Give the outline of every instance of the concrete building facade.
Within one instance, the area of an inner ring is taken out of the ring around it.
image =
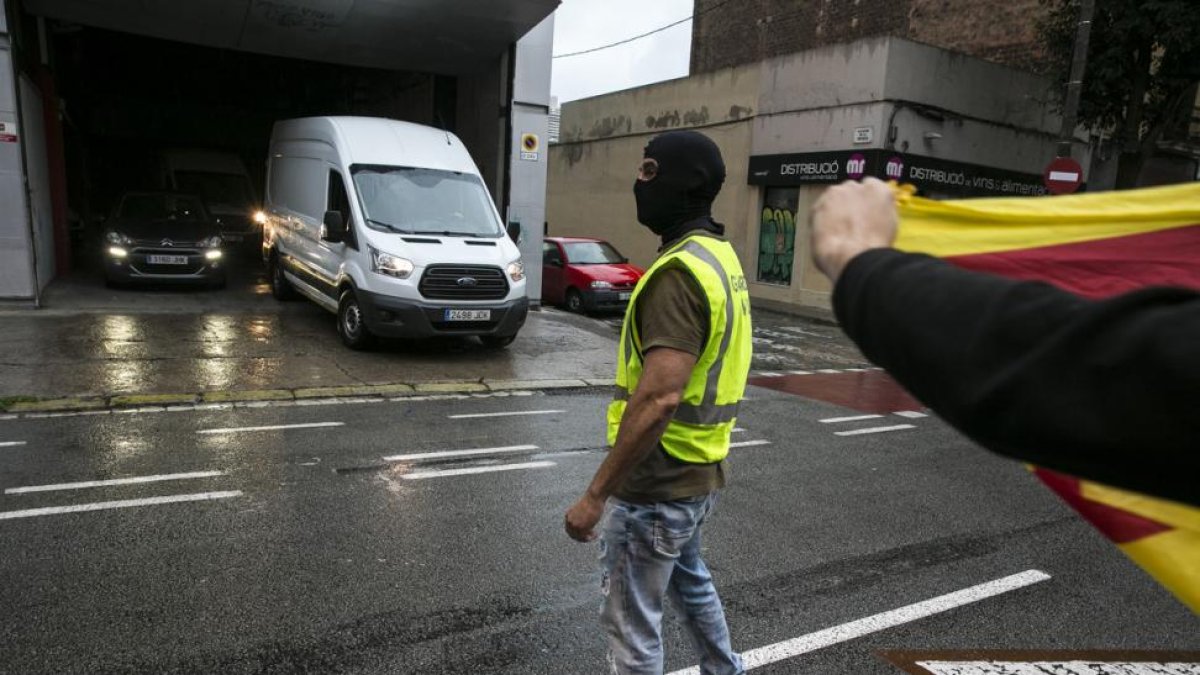
[[[635,262],[644,265],[654,259],[657,243],[636,221],[632,190],[635,169],[648,139],[670,129],[695,129],[712,137],[721,148],[727,167],[727,182],[714,208],[746,270],[752,296],[758,305],[828,317],[831,287],[810,263],[807,210],[826,187],[846,179],[872,175],[915,184],[922,193],[936,198],[1043,194],[1041,171],[1053,156],[1060,120],[1049,103],[1052,82],[1028,72],[894,37],[881,37],[819,48],[566,104],[563,109],[561,141],[551,149],[547,206],[550,235],[606,237]],[[1086,138],[1080,136],[1074,155],[1086,164],[1090,155]]]
[[[1010,0],[998,3],[991,0],[855,0],[844,2],[825,0],[695,0],[690,73],[696,74],[830,45],[883,36],[895,36],[1027,70],[1040,71],[1046,59],[1036,32],[1037,19],[1049,10],[1041,0]]]

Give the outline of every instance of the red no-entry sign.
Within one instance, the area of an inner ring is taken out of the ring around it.
[[[1075,193],[1083,182],[1083,171],[1079,162],[1069,157],[1058,157],[1050,162],[1043,175],[1043,182],[1049,192],[1054,195]]]

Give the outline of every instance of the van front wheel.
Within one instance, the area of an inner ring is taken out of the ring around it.
[[[287,301],[295,298],[295,291],[284,275],[284,269],[278,258],[278,254],[272,254],[269,259],[268,270],[271,292],[274,298],[280,301]]]
[[[338,332],[344,344],[351,349],[364,350],[371,348],[375,342],[375,336],[371,333],[364,320],[362,309],[353,290],[347,290],[342,293],[339,303],[337,318],[338,322]]]

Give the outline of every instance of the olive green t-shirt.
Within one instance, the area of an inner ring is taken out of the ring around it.
[[[658,270],[639,295],[636,313],[643,354],[657,347],[676,349],[700,357],[708,337],[708,308],[706,296],[697,281],[685,269],[672,267]],[[681,499],[705,495],[725,486],[725,463],[697,464],[683,462],[669,455],[660,444],[638,464],[615,494],[616,498],[635,503],[648,503]]]

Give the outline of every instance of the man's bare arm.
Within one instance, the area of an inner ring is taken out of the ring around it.
[[[599,468],[583,497],[566,514],[566,528],[569,535],[579,541],[589,541],[595,537],[594,529],[602,513],[604,503],[620,486],[632,470],[657,444],[674,414],[697,358],[688,352],[662,347],[650,350],[645,356],[644,369],[636,391],[632,393],[620,426],[616,442]]]

